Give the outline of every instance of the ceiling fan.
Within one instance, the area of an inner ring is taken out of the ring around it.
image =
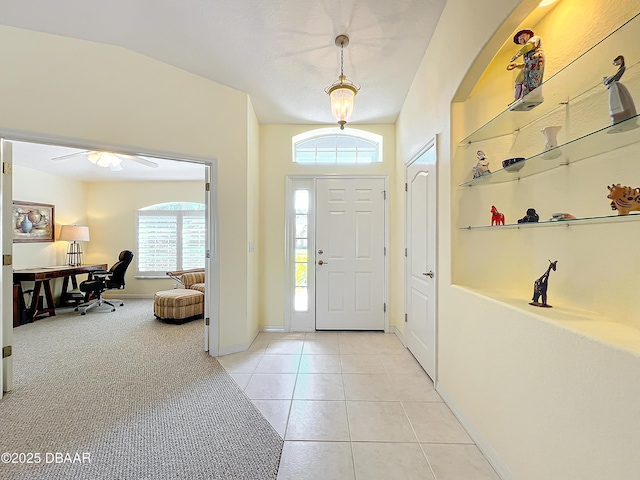
[[[131,161],[153,168],[157,168],[158,164],[147,159],[137,156],[120,154],[116,154],[108,152],[94,151],[83,151],[52,158],[53,161],[58,161],[70,159],[76,157],[83,156],[92,163],[104,168],[109,168],[113,171],[121,171],[123,168],[121,164],[123,160]]]

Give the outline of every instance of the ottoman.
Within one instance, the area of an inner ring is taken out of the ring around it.
[[[174,289],[156,292],[154,296],[154,314],[157,318],[165,320],[170,320],[176,323],[181,323],[198,318],[203,318],[204,310],[204,293],[196,290],[188,289]]]

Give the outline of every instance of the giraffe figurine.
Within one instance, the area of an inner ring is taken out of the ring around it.
[[[530,305],[541,307],[551,308],[552,306],[547,304],[547,293],[548,281],[549,275],[551,270],[556,271],[557,260],[552,263],[549,259],[550,264],[545,273],[539,278],[534,282],[534,291],[532,301]],[[541,296],[542,298],[542,303],[537,302]]]

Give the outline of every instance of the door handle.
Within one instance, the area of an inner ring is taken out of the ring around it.
[[[434,272],[432,271],[430,271],[428,272],[422,274],[431,278],[434,278]]]
[[[325,265],[329,263],[322,260],[319,260],[318,263],[318,265]]]

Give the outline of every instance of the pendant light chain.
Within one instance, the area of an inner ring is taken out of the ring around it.
[[[344,78],[343,67],[344,43],[344,42],[342,42],[341,45],[341,70],[340,72],[341,84]]]

